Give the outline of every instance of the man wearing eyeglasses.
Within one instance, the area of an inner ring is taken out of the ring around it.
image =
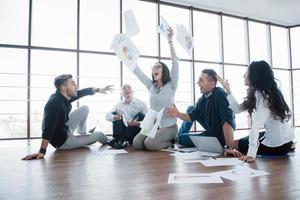
[[[112,85],[109,85],[103,88],[86,88],[78,91],[78,87],[71,74],[64,74],[55,78],[54,83],[56,88],[56,92],[50,96],[50,97],[44,108],[44,113],[42,125],[42,140],[39,152],[34,154],[28,155],[22,159],[24,160],[43,159],[46,153],[46,150],[49,143],[57,149],[71,149],[80,147],[95,143],[95,142],[106,143],[108,139],[102,132],[94,132],[91,134],[87,134],[86,127],[86,120],[90,109],[86,106],[82,106],[78,108],[71,113],[72,107],[71,103],[80,98],[89,95],[93,95],[96,93],[101,93],[106,94],[107,91],[112,91]],[[74,133],[77,128],[79,136],[75,136]]]

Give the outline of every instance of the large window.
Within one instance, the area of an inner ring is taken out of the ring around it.
[[[158,5],[156,1],[121,0],[112,0],[105,2],[97,0],[82,1],[70,0],[46,0],[41,1],[19,0],[1,1],[0,12],[0,93],[0,138],[20,138],[41,136],[41,126],[44,106],[50,95],[56,91],[52,81],[56,76],[65,73],[72,73],[80,88],[91,87],[103,87],[112,83],[116,90],[112,93],[95,95],[86,97],[72,104],[73,110],[82,105],[89,105],[90,113],[87,126],[91,128],[97,125],[97,129],[109,134],[112,132],[112,124],[104,119],[105,115],[122,98],[119,89],[121,85],[126,83],[131,84],[134,90],[134,96],[144,101],[149,105],[149,91],[126,66],[119,61],[110,47],[115,34],[126,33],[124,17],[124,12],[131,9],[135,16],[141,32],[131,38],[142,54],[138,62],[140,68],[151,78],[151,69],[157,61],[161,60],[171,69],[170,53],[167,39],[156,32],[160,16],[165,18],[175,31],[174,45],[179,58],[179,82],[175,97],[175,103],[180,111],[185,111],[188,105],[196,103],[201,94],[197,82],[202,70],[206,68],[212,68],[220,75],[229,80],[234,95],[240,103],[246,95],[246,88],[243,83],[243,75],[247,69],[249,62],[256,60],[265,60],[271,64],[281,90],[287,102],[295,114],[295,125],[300,125],[300,106],[299,101],[300,91],[296,79],[299,75],[300,63],[299,55],[300,28],[289,28],[282,26],[274,26],[267,23],[260,23],[212,12],[206,12],[191,8],[176,6],[162,2]],[[176,40],[176,25],[184,24],[188,31],[193,31],[194,41],[194,56],[189,56]],[[246,112],[236,116],[237,128],[250,128],[250,121]],[[196,122],[195,130],[204,130]],[[291,37],[291,46],[289,46],[289,32]],[[289,81],[292,73],[293,81]],[[292,100],[296,105],[291,105]],[[290,48],[292,61],[289,53]]]
[[[213,14],[209,14],[195,11],[194,13],[193,11],[194,33],[194,46],[195,58],[196,60],[213,61],[220,61],[221,59],[220,34],[219,20],[221,18],[217,15]]]
[[[105,2],[97,0],[89,0],[87,1],[80,1],[80,48],[86,50],[111,51],[113,51],[110,48],[112,39],[116,34],[120,33],[120,15],[119,10],[120,4],[119,6],[120,0],[110,0]]]
[[[250,61],[255,61],[264,60],[270,63],[269,56],[268,47],[268,43],[267,36],[268,38],[267,31],[267,26],[264,24],[252,22],[249,22],[249,33],[250,53]]]
[[[29,0],[7,0],[5,1],[1,0],[0,5],[0,25],[1,29],[0,34],[0,44],[10,44],[27,45],[28,33],[28,19],[29,14],[28,10],[29,6]]]
[[[292,67],[295,68],[300,68],[300,44],[300,27],[295,28],[291,29],[291,42],[292,58]]]
[[[140,30],[140,33],[131,38],[133,41],[139,49],[142,55],[146,55],[157,56],[158,54],[158,46],[157,37],[158,35],[156,31],[157,23],[157,5],[152,3],[143,2],[134,0],[125,0],[127,1],[123,1],[123,12],[127,11],[128,10],[133,10],[135,16]],[[126,33],[125,22],[125,20],[123,20],[123,33]]]
[[[0,48],[0,94],[1,92],[0,101],[0,138],[21,137],[26,137],[27,133],[27,67],[27,49]]]
[[[41,1],[33,1],[32,24],[32,45],[35,46],[55,47],[64,48],[76,48],[76,40],[77,30],[76,26],[77,12],[77,1],[71,0],[45,0]]]
[[[300,83],[298,80],[297,82],[297,77],[299,77],[300,75],[300,70],[295,70],[293,74],[294,78],[293,80],[295,81],[293,81],[294,87],[294,110],[295,124],[296,126],[300,126],[300,102],[299,104],[300,100]]]
[[[288,45],[288,33],[286,28],[271,26],[272,52],[272,61],[273,67],[280,68],[290,68],[289,64],[288,51],[289,50]]]
[[[247,69],[246,67],[238,66],[225,65],[225,79],[228,79],[231,88],[232,94],[239,103],[242,103],[247,94],[247,86],[244,85],[244,79],[243,75],[246,73]],[[248,128],[249,126],[249,122],[248,113],[246,112],[241,112],[243,113],[236,114],[236,124],[237,128]]]
[[[228,63],[247,64],[246,39],[245,24],[245,20],[242,20],[229,17],[223,17],[223,27],[224,55],[224,60],[227,64]]]

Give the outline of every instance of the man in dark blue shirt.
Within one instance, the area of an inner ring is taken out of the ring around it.
[[[181,118],[184,122],[181,127],[177,137],[179,145],[180,144],[187,147],[193,147],[194,145],[189,136],[190,129],[194,120],[198,121],[205,130],[203,133],[192,135],[207,136],[217,137],[222,146],[227,146],[232,150],[234,144],[233,131],[235,128],[235,124],[233,112],[229,107],[229,104],[226,97],[226,94],[222,88],[216,87],[217,81],[216,75],[217,75],[215,71],[211,69],[204,69],[201,74],[199,78],[198,83],[200,90],[203,95],[199,98],[197,104],[193,106],[188,107],[187,114],[179,112],[174,104],[172,108],[167,109],[170,116]]]
[[[102,88],[86,88],[79,91],[77,84],[73,79],[71,74],[65,74],[55,77],[54,84],[57,89],[55,93],[51,95],[45,106],[42,127],[42,140],[39,152],[34,154],[29,155],[23,158],[23,160],[42,159],[46,153],[46,149],[49,143],[54,147],[58,149],[69,149],[81,147],[98,141],[102,143],[107,142],[107,137],[101,132],[95,132],[91,134],[86,134],[86,121],[89,110],[87,106],[82,106],[70,113],[72,107],[71,103],[76,100],[87,95],[92,95],[98,92],[101,93],[105,93],[112,90],[111,85]],[[77,129],[81,136],[74,136],[73,133]]]

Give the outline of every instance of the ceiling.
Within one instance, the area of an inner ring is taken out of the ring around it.
[[[200,8],[239,16],[244,17],[270,22],[281,25],[288,26],[300,25],[300,0],[163,0],[164,2],[168,2]]]

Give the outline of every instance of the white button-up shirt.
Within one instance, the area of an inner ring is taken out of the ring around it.
[[[290,124],[286,121],[281,122],[280,119],[275,119],[272,115],[271,111],[268,106],[262,95],[258,90],[255,93],[256,100],[256,104],[255,111],[252,115],[252,126],[249,135],[249,146],[247,156],[256,157],[257,152],[259,144],[259,131],[264,128],[265,130],[264,140],[262,142],[265,146],[272,147],[277,147],[289,142],[293,140],[295,136],[294,131]],[[239,113],[245,110],[239,105],[234,96],[230,94],[227,98],[230,104],[230,106],[234,113]]]
[[[130,121],[134,120],[135,114],[136,116],[139,112],[140,113],[146,114],[148,109],[146,103],[138,99],[135,98],[134,97],[130,103],[125,102],[125,100],[120,101],[117,105],[115,105],[113,109],[107,113],[105,119],[108,121],[114,121],[112,112],[116,112],[114,111],[120,112],[123,118],[124,122]]]

